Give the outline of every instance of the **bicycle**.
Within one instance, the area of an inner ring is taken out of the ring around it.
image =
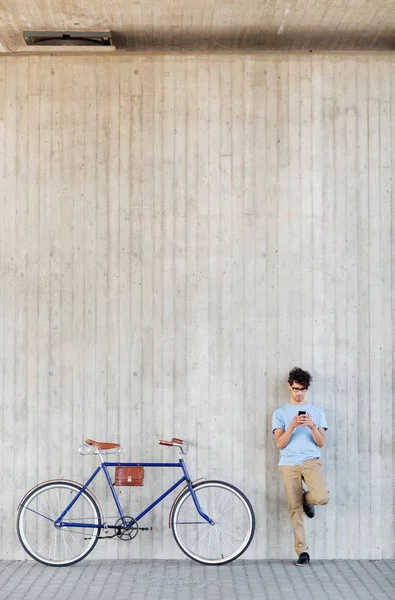
[[[18,506],[17,531],[20,542],[27,553],[38,562],[51,566],[69,566],[85,558],[95,547],[99,539],[115,538],[132,541],[139,531],[151,529],[139,527],[139,521],[173,491],[184,483],[184,487],[176,498],[170,510],[169,521],[176,543],[189,558],[206,565],[221,565],[233,561],[246,551],[253,538],[255,530],[255,516],[251,503],[241,491],[231,484],[215,480],[201,480],[193,482],[189,475],[184,458],[187,453],[187,443],[178,438],[174,438],[170,441],[160,439],[159,444],[177,448],[179,462],[167,463],[106,462],[103,457],[123,451],[120,444],[95,442],[87,439],[78,450],[83,455],[98,455],[101,463],[84,484],[64,479],[58,479],[40,483],[25,495]],[[144,468],[181,468],[183,476],[134,518],[125,514],[114,488],[118,485],[143,485]],[[99,502],[89,487],[100,471],[104,473],[118,512],[115,522],[109,523],[104,516]],[[115,466],[115,482],[112,481],[109,470]]]

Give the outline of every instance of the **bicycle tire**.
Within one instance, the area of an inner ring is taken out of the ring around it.
[[[17,518],[17,531],[20,542],[27,553],[38,562],[50,566],[69,566],[85,558],[96,546],[100,533],[100,528],[55,527],[55,521],[81,489],[81,485],[63,480],[57,480],[40,484],[26,495],[19,506]],[[96,501],[86,489],[63,519],[68,522],[74,521],[79,522],[83,521],[97,525],[101,525],[101,513]]]
[[[171,521],[172,531],[177,544],[186,555],[197,562],[208,565],[221,565],[233,561],[244,553],[252,541],[255,530],[255,515],[251,504],[245,494],[234,486],[225,482],[213,480],[194,483],[193,488],[198,498],[202,511],[214,521],[214,525],[207,522],[198,513],[190,490],[186,489],[176,501],[171,514]]]

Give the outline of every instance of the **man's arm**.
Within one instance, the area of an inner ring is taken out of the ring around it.
[[[279,428],[274,429],[274,434],[276,441],[277,447],[281,450],[285,448],[289,442],[293,432],[295,428],[299,426],[299,418],[297,414],[293,419],[288,427],[285,431],[283,429]]]
[[[314,441],[319,448],[320,448],[324,447],[325,441],[325,429],[323,428],[317,428],[312,419],[311,415],[307,414],[305,417],[305,424],[310,428]]]
[[[313,438],[316,444],[319,448],[323,448],[325,443],[325,429],[314,426],[316,428],[310,428],[313,436]]]

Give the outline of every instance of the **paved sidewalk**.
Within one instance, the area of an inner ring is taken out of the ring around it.
[[[32,561],[0,561],[0,600],[110,600],[114,599],[121,600],[220,600],[256,599],[263,600],[395,600],[395,561],[323,560],[312,561],[310,568],[296,568],[290,560],[237,561],[220,567],[206,567],[188,560],[177,561],[153,560],[134,560],[92,561],[86,560],[71,567],[63,568],[44,567]]]

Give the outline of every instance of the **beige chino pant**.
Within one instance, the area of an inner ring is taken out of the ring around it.
[[[325,478],[321,459],[316,458],[308,460],[297,466],[280,466],[279,469],[282,478],[288,501],[292,526],[294,535],[294,545],[295,551],[298,556],[303,552],[307,550],[305,539],[305,534],[303,516],[303,485],[303,479],[309,491],[305,494],[305,502],[309,505],[326,505],[329,501],[329,493]]]

